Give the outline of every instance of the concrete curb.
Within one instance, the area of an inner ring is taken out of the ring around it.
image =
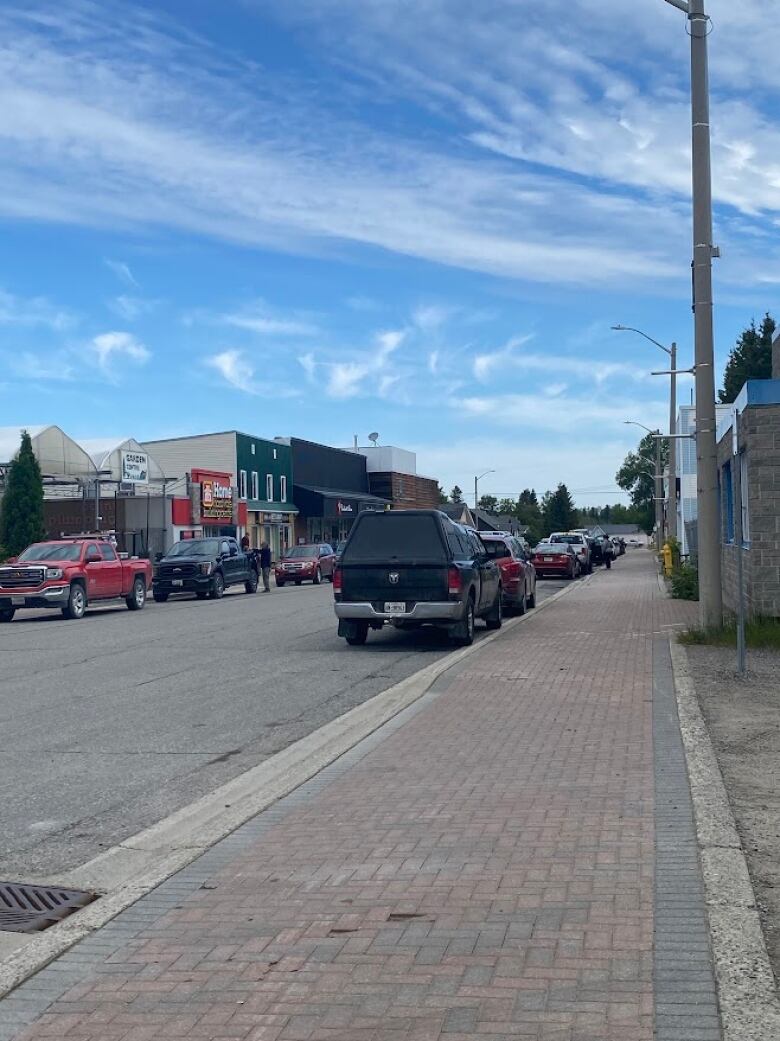
[[[94,932],[253,817],[314,776],[425,694],[440,675],[527,621],[567,594],[592,580],[592,576],[553,594],[530,613],[506,622],[502,628],[463,650],[454,651],[329,723],[250,770],[74,870],[46,882],[103,894],[98,900],[32,939],[25,937],[21,945],[0,961],[0,999],[86,936]]]
[[[699,704],[684,647],[671,640],[670,645],[680,724],[686,756],[705,891],[723,1029],[724,1041],[776,1041],[780,1036],[780,1002],[762,931],[746,860],[714,750]]]

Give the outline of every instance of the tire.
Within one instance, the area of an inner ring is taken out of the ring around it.
[[[366,643],[368,632],[368,623],[364,622],[354,622],[352,625],[352,632],[346,636],[346,642],[351,646],[361,646]]]
[[[497,630],[502,627],[503,619],[503,596],[501,588],[499,587],[496,599],[489,613],[485,618],[487,630]],[[525,601],[525,596],[523,596],[523,604]]]
[[[474,642],[475,626],[475,612],[474,599],[469,597],[463,619],[454,629],[451,635],[451,641],[460,646],[469,646]]]
[[[209,599],[218,600],[223,597],[225,590],[225,584],[223,575],[217,571],[212,580],[212,585],[209,595]]]
[[[276,579],[276,584],[277,588],[283,588],[285,584],[285,582],[278,579]]]
[[[302,580],[295,580],[295,585],[297,586],[301,586],[302,582]]]
[[[10,623],[13,619],[15,614],[15,610],[16,609],[12,608],[0,610],[0,623]]]
[[[536,581],[534,581],[531,593],[527,600],[527,605],[529,609],[534,609],[536,606]]]
[[[155,602],[161,603],[165,603],[168,599],[170,594],[167,592],[153,591],[153,598]]]
[[[312,580],[313,585],[317,585],[321,584],[322,580],[322,576],[321,569],[318,567]]]
[[[245,592],[248,594],[253,594],[257,593],[259,582],[259,576],[254,570],[250,570],[250,578],[245,583]]]
[[[147,594],[145,579],[141,576],[137,576],[134,581],[131,593],[126,599],[126,604],[129,610],[134,611],[142,610],[146,602],[146,592]]]
[[[611,569],[612,563],[611,558],[607,557],[605,563],[607,569]]]
[[[84,586],[77,582],[71,584],[68,604],[62,610],[63,616],[72,620],[80,620],[84,615],[87,605],[87,598]]]
[[[515,603],[514,608],[515,615],[522,616],[526,613],[527,605],[527,601],[524,589],[521,597],[519,601]]]

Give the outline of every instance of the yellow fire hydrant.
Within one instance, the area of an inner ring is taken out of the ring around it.
[[[662,547],[663,566],[665,575],[669,576],[672,574],[674,563],[673,547],[667,542]]]

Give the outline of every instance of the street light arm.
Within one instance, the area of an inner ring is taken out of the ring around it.
[[[624,425],[635,425],[645,430],[650,434],[655,436],[655,435],[660,433],[657,429],[655,430],[647,427],[643,424],[639,423],[635,421],[624,421]]]
[[[670,5],[687,14],[691,13],[687,0],[666,0]]]
[[[611,327],[613,331],[631,331],[636,333],[655,345],[671,356],[672,350],[659,342],[641,330],[634,327],[628,327],[620,324]]]

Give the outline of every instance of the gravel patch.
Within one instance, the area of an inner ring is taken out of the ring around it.
[[[690,668],[746,856],[769,955],[776,981],[780,978],[780,654],[773,651],[748,651],[748,675],[743,679],[735,673],[735,649],[690,646],[686,648]]]

